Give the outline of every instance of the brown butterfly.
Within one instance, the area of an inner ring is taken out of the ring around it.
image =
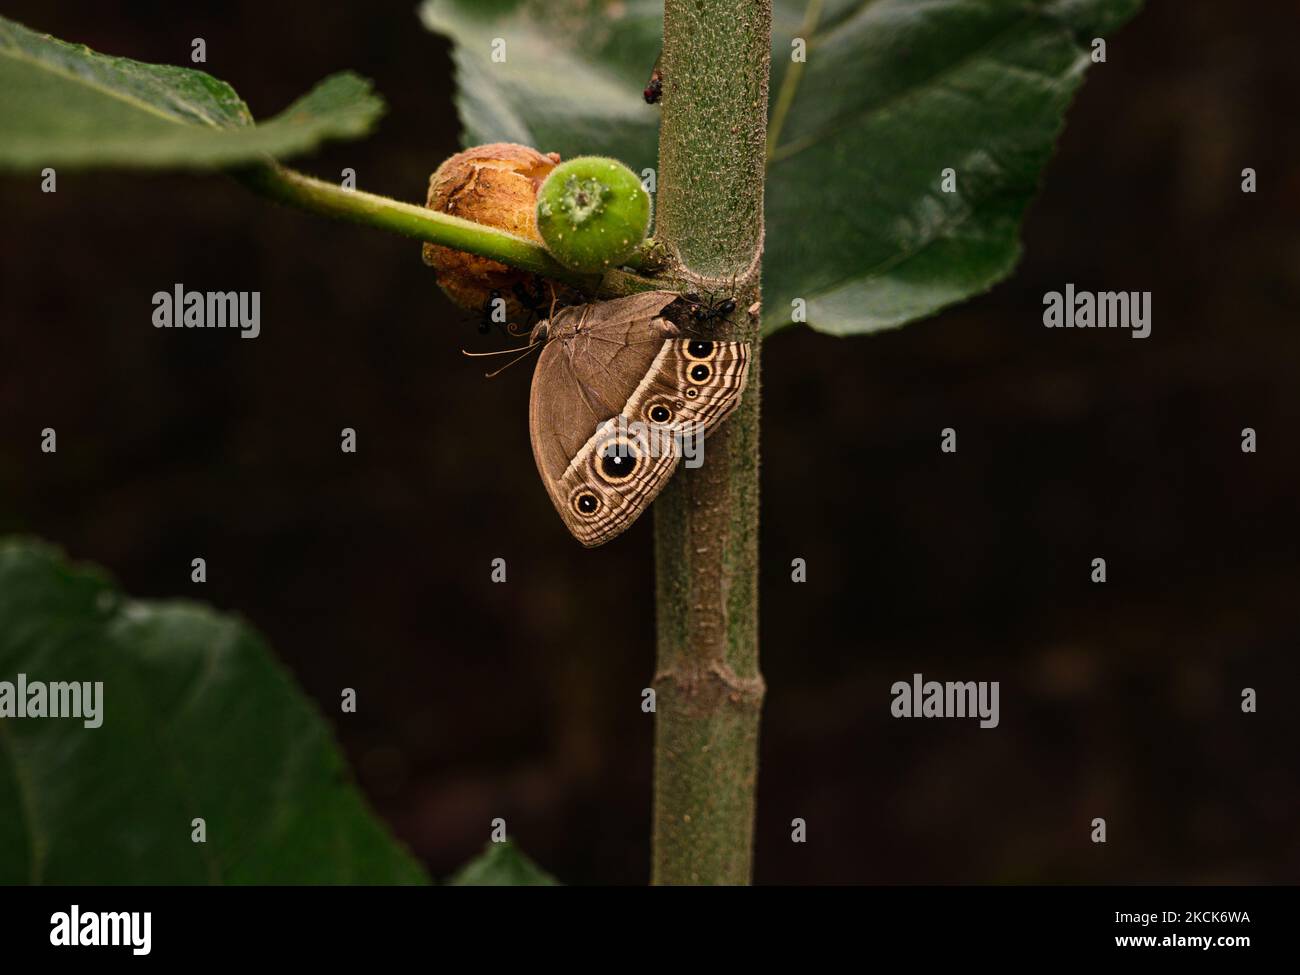
[[[662,489],[684,455],[694,464],[704,435],[735,409],[747,381],[750,354],[749,344],[686,336],[661,314],[679,295],[656,290],[609,301],[563,308],[533,330],[532,342],[545,341],[533,378],[530,401],[530,438],[539,473],[561,518],[578,541],[589,547],[602,544],[626,530]]]

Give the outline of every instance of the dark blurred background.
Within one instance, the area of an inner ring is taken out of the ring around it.
[[[1296,881],[1300,874],[1297,564],[1300,159],[1295,4],[1157,0],[1109,42],[1108,63],[1092,68],[1024,228],[1025,257],[1015,276],[988,295],[901,331],[845,341],[792,329],[767,343],[764,366],[761,653],[769,690],[762,735],[755,879],[767,883],[1046,881]],[[255,623],[333,724],[370,802],[435,875],[446,875],[480,850],[497,815],[529,854],[567,883],[647,881],[652,725],[638,705],[654,667],[650,518],[608,547],[585,552],[569,538],[539,483],[527,441],[527,366],[490,381],[459,349],[491,346],[441,295],[413,242],[274,207],[220,176],[65,172],[50,196],[35,177],[0,178],[3,316],[0,322],[0,530],[36,533],[110,569],[135,596],[200,596]],[[192,37],[206,38],[209,72],[232,83],[260,118],[276,113],[327,73],[350,66],[375,80],[391,109],[370,140],[330,147],[298,165],[330,179],[352,166],[362,188],[422,202],[428,173],[458,146],[447,43],[421,29],[412,4],[73,3],[9,0],[4,15],[99,50],[154,62],[187,63]],[[150,296],[178,281],[192,288],[261,290],[262,336],[153,329]],[[1153,336],[1045,330],[1041,296],[1071,281],[1079,288],[1153,291]],[[1001,681],[1001,725],[891,719],[889,685],[917,671],[933,679]],[[58,429],[58,459],[38,452],[43,426]],[[341,687],[358,688],[359,713],[338,714]],[[208,558],[208,585],[188,581],[193,556]],[[341,427],[359,430],[359,453],[339,452]],[[942,427],[958,429],[958,455],[939,453]],[[490,559],[507,558],[509,583],[489,583]],[[1107,818],[1109,843],[1089,842],[1092,817]],[[1259,714],[1240,713],[1244,686],[1258,689]],[[1109,582],[1089,583],[1094,556],[1107,558]],[[790,843],[791,818],[808,820],[808,843]],[[1240,452],[1242,427],[1258,430],[1258,454]],[[1239,191],[1244,166],[1258,170],[1258,194]],[[808,559],[808,583],[789,581],[793,557]]]

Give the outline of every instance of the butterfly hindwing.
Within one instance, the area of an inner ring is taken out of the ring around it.
[[[589,547],[602,544],[624,531],[656,497],[676,468],[681,457],[670,450],[652,450],[649,432],[638,430],[622,416],[607,422],[578,453],[552,493],[552,499],[566,525],[578,541]]]

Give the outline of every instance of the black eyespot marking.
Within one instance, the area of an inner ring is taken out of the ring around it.
[[[650,409],[649,416],[652,421],[658,423],[665,423],[669,421],[672,415],[669,409],[661,404],[657,404]]]
[[[579,512],[583,514],[591,514],[595,512],[599,506],[599,501],[593,494],[585,493],[576,498],[576,507]]]
[[[714,345],[711,341],[703,340],[695,340],[689,342],[686,349],[687,355],[692,358],[699,359],[705,359],[712,355],[713,351]]]
[[[709,366],[701,364],[696,366],[691,369],[689,374],[692,380],[699,382],[704,382],[711,376],[711,370]]]
[[[687,398],[692,399],[696,398],[699,394],[699,389],[692,387],[686,390],[685,394]]]
[[[604,479],[613,482],[623,481],[631,477],[637,469],[641,456],[635,444],[625,440],[611,440],[600,449],[596,467]]]
[[[615,480],[620,480],[629,476],[635,469],[637,459],[633,456],[624,456],[616,454],[601,457],[601,468],[606,477]]]

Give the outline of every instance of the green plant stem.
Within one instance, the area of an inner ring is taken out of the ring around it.
[[[553,259],[542,245],[500,230],[426,208],[314,178],[273,163],[233,171],[233,175],[251,189],[276,201],[319,214],[369,226],[493,259],[514,267],[587,289],[594,289],[595,278],[568,270]]]
[[[759,374],[759,315],[746,313],[759,296],[771,22],[771,0],[666,0],[662,69],[664,80],[660,142],[657,238],[676,248],[686,273],[703,290],[736,298],[738,310],[719,337],[752,342],[750,381],[737,412],[707,438],[703,467],[679,470],[655,504],[657,629],[656,710],[652,881],[657,884],[742,884],[751,880],[759,719],[764,688],[758,664],[757,621]]]

